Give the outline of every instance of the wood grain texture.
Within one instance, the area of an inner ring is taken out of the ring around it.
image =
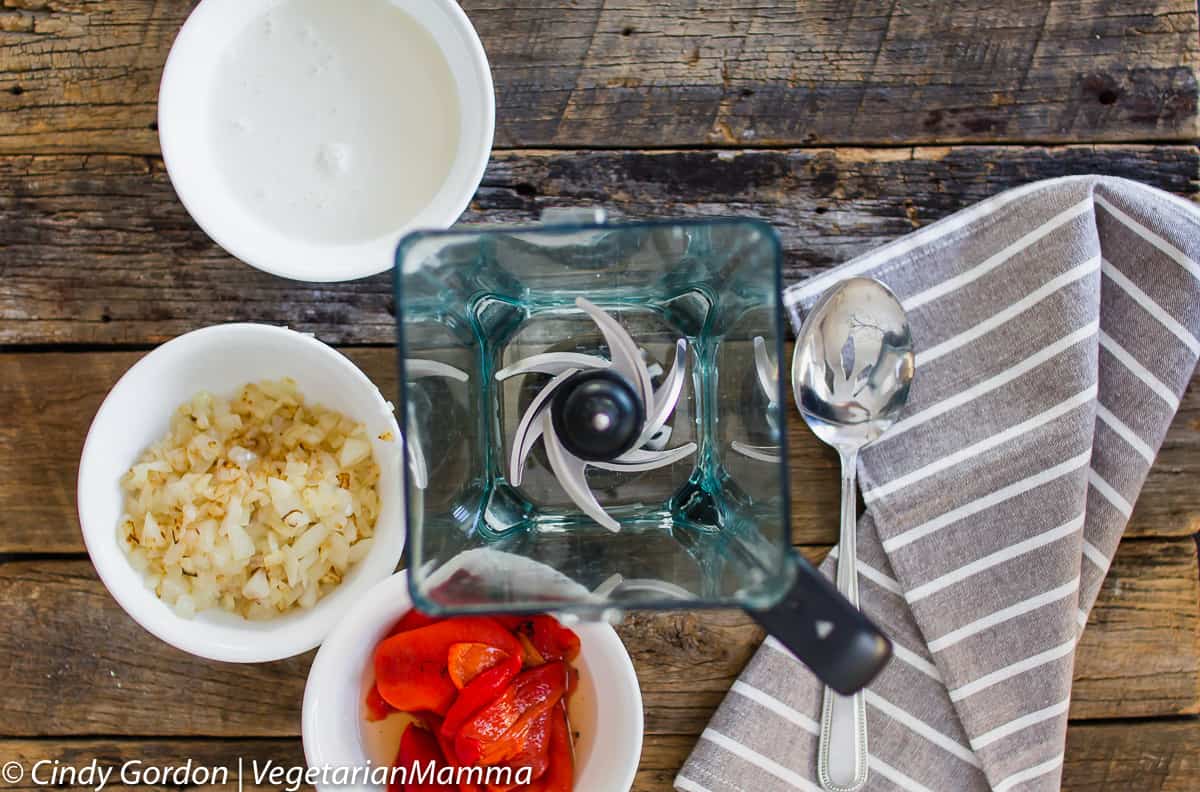
[[[6,613],[5,629],[0,632],[0,656],[7,658],[0,673],[0,688],[6,692],[0,703],[0,736],[82,735],[263,736],[297,735],[304,684],[313,653],[279,662],[262,664],[233,664],[209,662],[183,653],[159,641],[129,618],[106,591],[87,560],[62,561],[10,561],[0,564],[0,602]]]
[[[276,663],[257,665],[216,664],[188,656],[151,637],[124,614],[104,589],[87,560],[10,560],[0,563],[0,612],[6,613],[6,628],[0,632],[0,655],[9,659],[0,669],[0,737],[123,735],[277,737],[298,735],[300,706],[311,654]],[[1197,687],[1200,674],[1197,639],[1200,580],[1192,539],[1130,542],[1123,543],[1079,651],[1072,716],[1087,719],[1174,714],[1199,711]],[[634,660],[645,702],[647,732],[655,734],[698,734],[763,636],[744,613],[722,611],[663,614],[632,613],[618,630]],[[808,548],[809,557],[821,557],[824,548]]]
[[[223,252],[194,224],[174,195],[159,159],[123,156],[0,157],[0,344],[151,344],[213,322],[248,320],[288,324],[335,343],[394,343],[394,324],[390,274],[350,283],[315,285],[286,281],[246,267]],[[616,218],[751,216],[772,222],[783,240],[785,279],[790,282],[843,261],[994,194],[1033,180],[1070,174],[1099,173],[1132,178],[1190,198],[1197,193],[1200,157],[1194,146],[1070,146],[1058,148],[971,147],[880,150],[512,152],[495,154],[465,221],[530,222],[546,207],[602,205]]]
[[[0,353],[0,405],[4,405],[5,419],[0,425],[0,513],[6,518],[0,529],[0,553],[75,553],[84,551],[76,516],[75,495],[78,462],[87,430],[106,392],[143,353],[137,352],[82,352],[74,353]],[[1200,530],[1200,491],[1194,484],[1200,477],[1200,375],[1185,394],[1160,454],[1150,472],[1126,536],[1188,536]],[[794,543],[800,544],[830,544],[836,542],[840,479],[836,456],[810,433],[800,420],[788,415]],[[394,351],[383,348],[349,348],[344,350],[389,397],[397,393]]]
[[[1062,790],[1138,790],[1168,792],[1195,792],[1200,786],[1200,720],[1192,718],[1164,721],[1092,724],[1073,724],[1068,728]]]
[[[1200,713],[1200,571],[1197,567],[1197,545],[1186,540],[1174,542],[1137,541],[1122,544],[1103,584],[1100,597],[1077,648],[1075,674],[1070,713],[1073,718],[1099,718],[1114,710],[1123,717]],[[1140,625],[1154,623],[1159,634],[1154,647],[1138,646]]]
[[[779,0],[576,0],[570,4],[463,0],[490,56],[496,86],[498,146],[629,147],[943,142],[1188,140],[1196,136],[1197,17],[1191,0],[1155,0],[1133,4],[1091,0],[1042,0],[1017,4],[975,0],[947,5],[936,0],[886,4],[832,0],[796,3]],[[154,123],[157,86],[168,49],[193,2],[138,0],[5,0],[0,24],[0,153],[155,153],[158,149]]]
[[[1200,767],[1200,719],[1140,720],[1122,724],[1072,723],[1068,731],[1062,790],[1087,792],[1194,792]],[[108,792],[175,792],[179,787],[168,785],[135,785],[118,781],[124,765],[129,775],[149,767],[164,768],[176,767],[192,759],[196,767],[227,768],[231,778],[236,778],[237,758],[242,758],[246,792],[280,792],[280,784],[254,784],[255,763],[264,768],[268,762],[287,768],[304,766],[302,746],[296,738],[246,740],[195,739],[191,740],[162,739],[135,741],[117,739],[27,740],[0,740],[0,762],[18,761],[29,771],[37,761],[58,761],[62,767],[83,768],[96,759],[101,767],[114,769]],[[672,792],[672,780],[695,744],[696,735],[649,735],[644,740],[641,762],[632,792]],[[29,792],[44,788],[32,783],[27,775],[25,781],[5,787],[13,792]],[[191,792],[226,792],[233,787],[210,784],[190,786]]]

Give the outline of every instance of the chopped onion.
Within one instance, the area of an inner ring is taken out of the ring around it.
[[[348,468],[367,458],[371,455],[371,448],[370,444],[366,439],[348,438],[341,448],[339,456],[339,462],[343,468]]]
[[[263,569],[259,569],[255,573],[247,582],[243,587],[242,594],[249,599],[262,600],[267,598],[270,592],[270,587],[266,573]]]
[[[118,535],[132,565],[155,593],[185,618],[208,608],[221,608],[251,619],[266,619],[296,607],[311,608],[369,553],[380,504],[377,489],[379,472],[364,425],[334,411],[305,403],[292,380],[245,385],[231,401],[200,392],[177,410],[166,438],[149,448],[121,479],[126,504]]]

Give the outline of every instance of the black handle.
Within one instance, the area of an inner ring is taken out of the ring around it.
[[[795,556],[796,578],[789,592],[778,604],[766,611],[749,611],[751,616],[800,660],[824,683],[843,695],[849,695],[869,685],[891,658],[892,648],[890,640],[839,592],[834,585],[802,557]]]

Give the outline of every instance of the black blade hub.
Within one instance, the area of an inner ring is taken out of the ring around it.
[[[612,461],[634,447],[645,421],[645,408],[632,385],[622,375],[610,370],[602,369],[579,372],[568,378],[555,392],[551,409],[554,428],[564,447],[577,457],[590,461]]]

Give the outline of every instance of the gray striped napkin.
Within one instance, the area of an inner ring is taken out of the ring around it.
[[[794,323],[830,284],[853,274],[879,278],[894,290],[910,314],[917,346],[915,383],[902,421],[860,457],[859,474],[868,512],[859,523],[862,606],[895,641],[895,657],[866,694],[870,737],[870,790],[1053,790],[1060,785],[1075,647],[1139,491],[1200,355],[1200,211],[1180,199],[1133,182],[1106,177],[1073,177],[1042,182],[1006,192],[788,290]],[[674,783],[681,792],[819,790],[815,770],[821,685],[779,645],[768,638],[728,694]]]

